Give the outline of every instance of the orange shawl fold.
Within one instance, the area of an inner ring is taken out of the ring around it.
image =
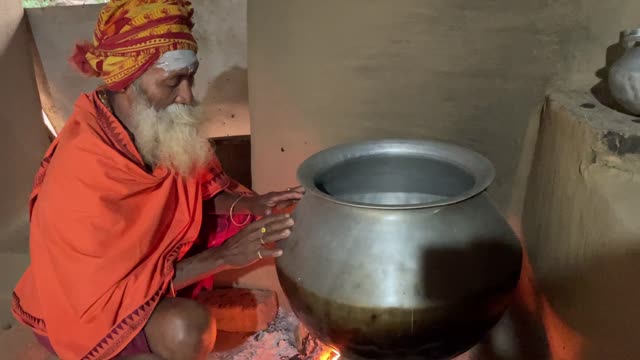
[[[95,92],[80,96],[73,114],[47,152],[37,173],[30,201],[31,228],[30,237],[31,264],[15,288],[12,309],[14,315],[37,333],[48,337],[60,359],[108,359],[119,353],[142,329],[159,300],[163,297],[174,274],[174,265],[189,249],[198,236],[202,221],[202,201],[222,191],[248,192],[224,173],[216,158],[209,171],[200,178],[186,179],[164,168],[157,168],[151,173],[145,171],[141,158],[125,129],[100,101]]]

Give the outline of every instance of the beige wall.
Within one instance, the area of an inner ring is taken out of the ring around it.
[[[13,288],[29,262],[28,224],[28,198],[33,182],[33,178],[48,143],[46,130],[43,124],[35,82],[31,57],[29,51],[29,35],[20,0],[5,0],[0,2],[0,76],[3,82],[0,92],[0,264],[0,349],[11,351],[15,346],[16,338],[7,339],[5,330],[16,324],[9,310]],[[12,354],[2,353],[7,358],[16,358]],[[24,338],[31,340],[28,332]]]
[[[42,117],[34,77],[33,65],[29,50],[29,35],[20,0],[5,0],[0,3],[0,68],[2,72],[3,85],[0,97],[0,122],[2,130],[0,134],[0,165],[2,169],[0,181],[0,251],[23,252],[28,251],[28,197],[33,181],[33,177],[48,143],[46,132],[42,122]]]
[[[528,168],[532,141],[525,142],[527,130],[535,137],[536,123],[545,92],[555,81],[596,84],[595,72],[604,65],[607,47],[617,41],[620,29],[636,25],[640,2],[631,0],[601,1],[596,0],[534,1],[388,0],[333,0],[318,2],[287,0],[253,1],[248,6],[249,68],[254,184],[259,191],[289,186],[295,182],[295,170],[300,162],[314,152],[337,143],[377,137],[430,137],[449,140],[472,148],[488,156],[497,166],[497,178],[490,191],[501,208],[511,213],[519,213],[525,180],[517,175]]]

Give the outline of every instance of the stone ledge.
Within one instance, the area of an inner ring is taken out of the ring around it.
[[[640,118],[626,114],[610,108],[602,104],[589,92],[573,90],[557,90],[551,92],[547,97],[549,102],[573,114],[575,121],[584,122],[595,130],[603,132],[613,132],[618,133],[624,136],[640,136]]]
[[[580,354],[582,359],[640,359],[640,348],[632,344],[640,331],[637,304],[640,300],[640,289],[634,286],[634,280],[640,277],[640,165],[640,119],[611,109],[599,103],[590,93],[582,91],[557,91],[548,95],[541,120],[538,140],[529,178],[523,216],[523,225],[526,246],[533,269],[536,284],[539,289],[538,300],[550,309],[549,315],[542,314],[551,353],[560,354]]]
[[[591,93],[582,91],[555,91],[548,96],[545,107],[553,112],[567,116],[578,125],[582,125],[589,129],[590,134],[600,141],[593,141],[591,145],[593,151],[594,163],[597,156],[607,164],[620,170],[640,171],[640,118],[623,113],[610,108],[600,103]]]

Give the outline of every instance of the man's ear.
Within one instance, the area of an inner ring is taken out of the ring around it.
[[[132,96],[135,91],[134,86],[134,84],[132,83],[122,90],[118,91],[121,93],[128,96]]]
[[[112,103],[113,108],[114,106],[114,111],[118,112],[117,116],[125,116],[128,114],[129,110],[134,102],[133,101],[135,98],[135,89],[132,83],[123,89],[111,91]]]
[[[121,91],[120,96],[126,99],[126,101],[129,105],[133,103],[137,95],[138,97],[138,89],[136,89],[136,85],[133,84],[135,83],[132,83],[122,90]]]

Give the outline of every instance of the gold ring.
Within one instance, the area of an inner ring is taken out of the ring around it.
[[[261,259],[264,257],[262,256],[260,250],[258,250],[257,254],[258,252],[258,257]]]
[[[262,232],[260,233],[264,233],[263,234],[267,232],[267,228],[265,227],[261,227],[260,231]]]

